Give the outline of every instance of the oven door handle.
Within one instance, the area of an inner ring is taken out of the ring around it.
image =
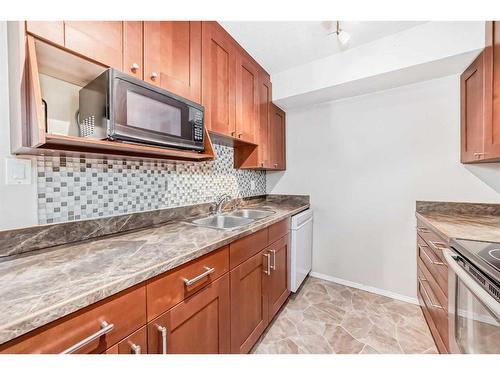
[[[500,318],[500,303],[498,302],[491,296],[456,262],[456,256],[451,250],[447,249],[443,249],[443,254],[449,266],[457,276],[478,299],[493,312],[496,316]]]

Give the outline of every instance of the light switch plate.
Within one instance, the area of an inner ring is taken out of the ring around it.
[[[10,185],[27,184],[31,184],[31,160],[29,159],[5,158],[5,164],[6,177],[5,175],[6,184]]]

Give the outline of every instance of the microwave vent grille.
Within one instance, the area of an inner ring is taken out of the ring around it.
[[[95,133],[95,116],[93,115],[88,117],[82,120],[84,121],[79,123],[79,128],[80,136],[83,137],[90,137],[94,135]]]

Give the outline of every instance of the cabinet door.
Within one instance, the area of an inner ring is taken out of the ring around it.
[[[486,23],[486,47],[484,51],[484,68],[485,82],[484,80],[485,100],[484,105],[486,110],[484,116],[485,116],[484,137],[484,159],[500,158],[500,21],[491,21]]]
[[[270,168],[280,170],[286,169],[285,138],[285,112],[275,105],[272,104],[271,119],[269,134],[269,144]]]
[[[152,83],[181,96],[197,102],[201,102],[201,21],[150,21],[144,23],[144,62],[145,68],[144,79],[148,82]]]
[[[64,25],[63,21],[26,21],[26,28],[27,32],[32,34],[36,36],[62,46],[64,45]]]
[[[235,74],[236,68],[235,51],[235,46],[230,36],[223,30],[221,26],[214,22],[202,22],[202,103],[205,107],[205,120],[207,129],[228,136],[236,136],[235,123]]]
[[[236,137],[249,142],[255,143],[257,139],[259,99],[258,96],[258,78],[259,72],[258,68],[243,51],[238,51],[236,71]]]
[[[148,353],[167,354],[206,354],[229,353],[230,338],[229,334],[230,324],[229,275],[227,274],[206,287],[196,294],[180,303],[155,320],[148,324]]]
[[[270,271],[270,255],[267,250],[263,250],[246,261],[231,271],[230,275],[231,281],[231,353],[248,353],[264,331],[268,323],[268,302],[266,286]]]
[[[484,53],[481,53],[460,77],[461,85],[461,162],[468,162],[477,161],[484,158],[483,147],[484,127],[485,119],[484,96],[483,98],[485,77],[484,66]]]
[[[288,282],[289,240],[289,235],[286,235],[268,247],[268,250],[271,256],[271,273],[268,282],[269,317],[269,320],[271,320],[289,296]]]
[[[123,21],[123,71],[139,79],[143,79],[143,22],[139,21]]]
[[[269,135],[271,119],[272,93],[272,86],[269,75],[261,71],[259,85],[259,115],[258,138],[258,145],[257,149],[258,155],[258,166],[267,168],[271,167],[269,155]]]
[[[145,326],[144,326],[132,334],[110,348],[106,350],[105,354],[147,354],[147,330]]]
[[[64,21],[65,31],[65,47],[82,55],[90,58],[107,66],[113,67],[122,70],[122,39],[123,35],[122,31],[123,22],[119,21]]]

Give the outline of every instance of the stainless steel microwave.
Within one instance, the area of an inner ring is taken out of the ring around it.
[[[132,143],[146,144],[192,150],[200,152],[204,150],[204,108],[198,104],[111,68],[105,71],[79,91],[79,113],[77,119],[81,136],[102,139],[107,139]]]

